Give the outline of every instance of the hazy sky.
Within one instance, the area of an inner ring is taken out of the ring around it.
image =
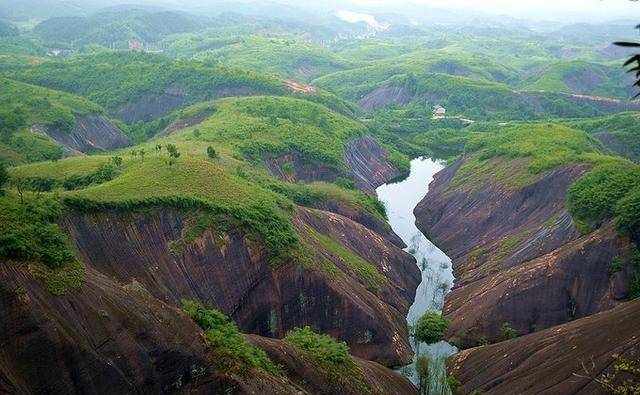
[[[640,2],[634,2],[627,0],[399,0],[351,0],[355,3],[363,5],[388,5],[397,4],[401,2],[426,5],[447,9],[455,8],[510,15],[518,17],[530,17],[559,20],[563,20],[568,17],[574,19],[593,18],[602,19],[630,18],[640,20]]]

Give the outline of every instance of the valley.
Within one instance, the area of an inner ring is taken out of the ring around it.
[[[633,79],[622,67],[630,52],[612,42],[633,39],[634,21],[583,22],[524,19],[421,5],[367,7],[346,0],[339,9],[325,1],[311,6],[289,2],[143,1],[133,5],[118,1],[10,0],[0,8],[0,393],[421,394],[634,394],[640,387],[640,332],[637,321],[640,305],[640,101],[634,99]]]

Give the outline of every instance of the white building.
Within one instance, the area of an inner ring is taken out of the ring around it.
[[[436,119],[441,119],[445,118],[446,114],[446,109],[443,107],[439,105],[437,106],[435,106],[433,110],[433,118]]]

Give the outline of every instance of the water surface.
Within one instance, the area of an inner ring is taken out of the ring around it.
[[[417,290],[415,300],[408,313],[407,320],[409,325],[413,326],[420,317],[427,311],[441,311],[444,304],[444,297],[451,288],[454,279],[450,259],[430,241],[425,237],[415,224],[416,220],[413,212],[418,203],[426,196],[429,186],[435,174],[444,168],[443,163],[427,158],[416,158],[411,163],[411,169],[409,177],[400,182],[392,184],[385,184],[377,189],[378,198],[385,206],[390,225],[396,234],[401,237],[407,246],[405,250],[414,256],[422,273],[422,280]],[[433,345],[421,344],[412,339],[412,345],[417,355],[412,364],[400,371],[417,385],[418,379],[415,369],[415,361],[418,356],[426,356],[431,360],[431,393],[442,393],[439,384],[444,374],[444,359],[457,352],[456,348],[444,341]]]

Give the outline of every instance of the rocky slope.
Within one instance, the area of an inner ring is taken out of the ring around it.
[[[54,298],[31,273],[27,266],[12,262],[1,262],[0,267],[0,361],[0,393],[43,393],[56,394],[79,393],[202,393],[265,394],[317,393],[318,383],[322,379],[310,363],[297,357],[290,372],[284,360],[273,358],[287,367],[286,374],[281,376],[254,369],[244,373],[223,372],[216,366],[215,351],[207,346],[201,331],[188,317],[175,307],[154,297],[135,280],[125,283],[117,282],[87,265],[83,287]],[[366,383],[378,393],[415,393],[411,384],[386,368],[371,362],[357,360]],[[251,340],[262,346],[274,357],[276,350],[290,350],[291,346],[280,340],[267,340],[252,335]],[[355,393],[347,388],[340,393]],[[292,358],[293,353],[283,357]]]
[[[192,298],[217,307],[234,319],[244,331],[278,338],[295,327],[311,325],[321,331],[347,341],[355,355],[390,365],[401,365],[411,357],[404,319],[419,281],[419,274],[411,257],[372,231],[340,215],[321,211],[300,209],[294,220],[294,225],[315,254],[308,266],[291,262],[274,268],[268,264],[265,250],[240,231],[218,232],[209,229],[193,242],[184,242],[184,236],[196,220],[197,213],[189,215],[173,210],[159,210],[151,214],[120,214],[115,212],[92,215],[71,215],[64,225],[74,240],[84,262],[117,281],[124,283],[136,280],[156,298],[175,305],[183,298]],[[384,280],[374,286],[359,274],[359,269],[339,255],[340,250],[345,248],[363,259],[384,276]],[[317,234],[339,241],[338,249],[328,247]]]
[[[366,135],[348,141],[345,147],[344,158],[347,169],[339,169],[308,159],[300,152],[291,152],[275,156],[268,156],[264,162],[271,174],[283,180],[290,182],[309,182],[316,181],[333,182],[342,177],[348,177],[354,180],[357,187],[366,193],[375,194],[375,189],[381,185],[401,175],[400,170],[390,161],[389,154],[372,136]]]
[[[610,224],[584,236],[577,231],[565,206],[566,191],[569,185],[588,169],[582,165],[572,165],[556,168],[538,176],[534,182],[523,187],[510,187],[492,177],[475,174],[475,179],[461,182],[455,178],[469,158],[463,158],[436,176],[428,194],[415,210],[418,227],[452,258],[456,279],[453,290],[446,298],[444,313],[453,320],[448,336],[466,346],[476,345],[479,340],[499,340],[502,326],[507,323],[522,335],[615,307],[627,296],[625,273],[610,274],[611,262],[618,257],[629,258],[630,242],[620,237]],[[506,163],[501,159],[492,159],[491,169],[518,169],[527,164],[518,159]]]
[[[110,121],[104,117],[99,115],[87,115],[77,117],[74,127],[69,131],[63,131],[54,127],[34,125],[31,130],[48,136],[59,144],[63,146],[66,153],[71,154],[79,152],[86,153],[111,150],[125,147],[130,144],[129,139]]]
[[[613,383],[617,385],[626,378],[624,374],[616,374],[615,365],[619,358],[632,361],[640,361],[640,301],[633,301],[621,305],[613,309],[533,334],[498,344],[466,350],[453,357],[450,363],[450,372],[462,382],[461,393],[505,394],[521,393],[570,394],[599,394],[610,393],[597,381],[602,381],[608,373],[614,375]]]

